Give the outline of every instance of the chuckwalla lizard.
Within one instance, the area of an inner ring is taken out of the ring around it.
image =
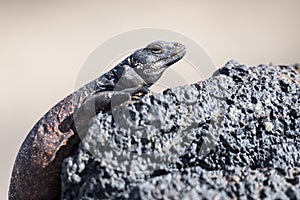
[[[60,199],[60,180],[61,164],[64,158],[69,156],[80,141],[78,133],[80,128],[84,126],[90,118],[100,111],[109,111],[112,105],[116,106],[130,99],[132,94],[141,92],[146,93],[149,87],[158,80],[167,68],[182,58],[186,52],[185,46],[176,42],[171,42],[157,41],[149,44],[144,48],[137,50],[112,69],[98,78],[79,89],[62,100],[49,110],[34,126],[27,136],[20,149],[15,162],[11,178],[9,194],[9,199]],[[118,100],[116,104],[111,101],[113,97]]]

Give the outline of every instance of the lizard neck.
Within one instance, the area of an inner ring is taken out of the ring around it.
[[[152,84],[151,85],[146,83],[135,71],[127,62],[127,58],[125,60],[103,75],[99,77],[96,81],[95,91],[99,92],[104,91],[108,91],[121,90],[130,88],[134,88],[142,86],[150,87]]]

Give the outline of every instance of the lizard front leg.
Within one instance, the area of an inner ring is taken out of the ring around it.
[[[105,111],[109,111],[113,108],[118,106],[130,100],[133,94],[141,93],[143,94],[148,93],[149,89],[143,86],[144,87],[130,88],[119,91],[105,91],[94,94],[94,95],[86,100],[82,105],[82,106],[75,110],[73,117],[74,121],[74,124],[78,132],[79,131],[83,129],[83,128],[87,126],[91,118],[93,118],[97,113]]]
[[[99,92],[95,94],[84,103],[84,108],[87,110],[91,112],[99,113],[101,111],[108,111],[115,107],[120,105],[132,99],[132,96],[139,94],[146,94],[150,91],[148,87],[143,85],[141,86],[131,88],[127,88],[123,90],[117,91],[109,91]]]

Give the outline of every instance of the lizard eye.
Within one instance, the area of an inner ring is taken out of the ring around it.
[[[150,49],[152,53],[157,54],[163,53],[162,52],[162,47],[159,45],[153,45]]]
[[[132,67],[137,67],[139,64],[137,60],[132,56],[131,55],[130,62]]]

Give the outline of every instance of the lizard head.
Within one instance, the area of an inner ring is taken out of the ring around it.
[[[149,85],[150,85],[156,82],[167,68],[181,59],[185,55],[186,51],[186,47],[182,44],[174,42],[157,41],[149,44],[144,48],[136,50],[132,55],[128,57],[128,63],[143,80]]]

